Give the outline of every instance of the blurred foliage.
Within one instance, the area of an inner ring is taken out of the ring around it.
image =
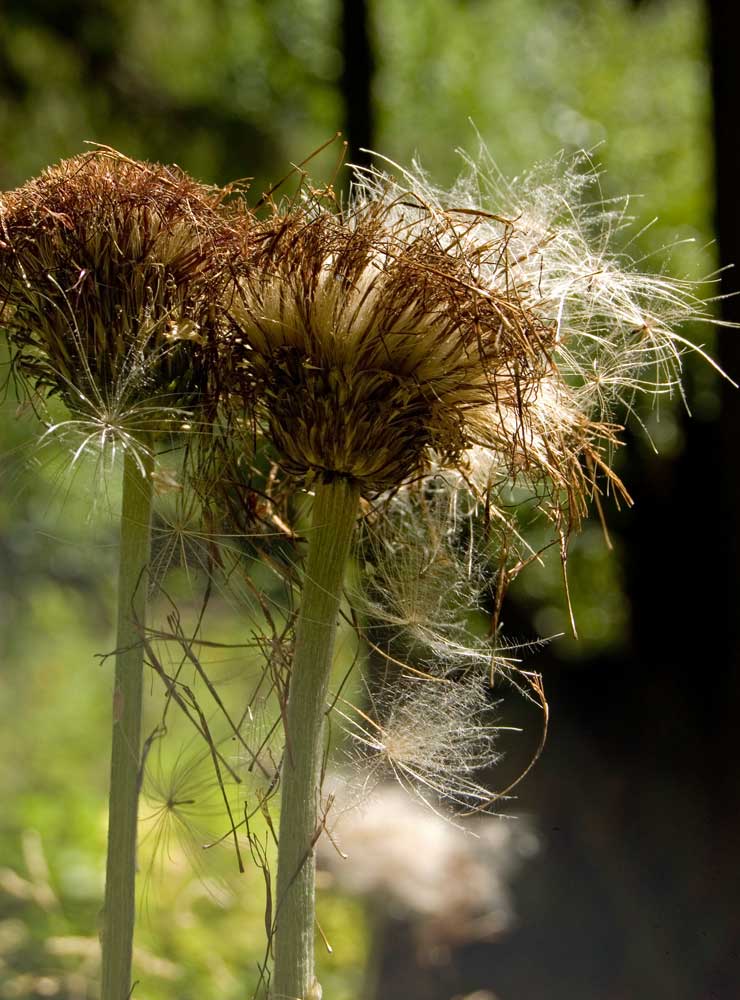
[[[85,139],[110,144],[133,156],[176,162],[201,179],[222,183],[240,177],[256,175],[262,182],[296,157],[300,159],[337,129],[342,105],[336,84],[342,60],[335,41],[335,6],[320,0],[308,0],[299,7],[291,0],[245,3],[234,0],[162,0],[154,5],[143,0],[79,0],[60,6],[53,0],[31,4],[13,1],[5,4],[0,33],[4,83],[0,104],[0,126],[4,138],[0,182],[6,188],[61,158],[79,152]]]
[[[505,174],[519,172],[562,149],[590,148],[603,177],[603,195],[640,194],[633,214],[660,222],[638,235],[631,250],[662,267],[658,248],[672,244],[671,269],[694,276],[711,273],[709,98],[702,9],[698,0],[655,0],[635,6],[623,0],[375,0],[370,4],[376,59],[377,149],[402,165],[418,152],[422,165],[439,183],[450,183],[458,170],[457,145],[475,153],[479,132]],[[0,414],[0,618],[4,681],[0,689],[0,773],[5,805],[0,823],[0,997],[87,996],[96,961],[92,935],[102,894],[110,668],[93,654],[110,649],[115,535],[105,509],[117,500],[92,469],[76,471],[70,489],[69,456],[50,442],[37,450],[35,418],[8,398]],[[206,182],[252,176],[258,193],[342,126],[338,3],[327,0],[72,0],[5,0],[0,30],[0,186],[13,187],[51,162],[81,151],[85,139],[114,145],[132,156],[174,161]],[[177,844],[166,857],[139,933],[141,973],[147,998],[242,997],[255,976],[264,931],[261,875],[253,868],[237,878],[227,851],[207,867],[206,888]],[[564,654],[584,657],[617,644],[629,614],[620,585],[619,563],[595,523],[574,544],[569,577],[582,642],[563,646]],[[336,954],[321,972],[326,997],[354,997],[365,951],[359,910],[349,902],[327,898],[319,912]],[[534,612],[536,626],[545,636],[569,630],[555,552],[547,570],[522,575],[520,600]],[[649,420],[654,439],[669,452],[681,447],[677,423],[669,407]],[[714,398],[711,374],[693,374],[695,410],[711,413]],[[315,168],[330,171],[337,155],[331,151]]]
[[[702,7],[693,0],[643,3],[638,9],[620,0],[499,0],[493,3],[476,0],[454,3],[425,0],[412,6],[377,0],[375,18],[379,58],[376,92],[380,111],[378,149],[404,163],[417,152],[434,177],[444,184],[454,179],[456,167],[451,148],[472,145],[464,124],[470,117],[506,175],[517,173],[560,149],[594,149],[597,161],[607,167],[606,193],[643,195],[638,214],[646,220],[657,214],[660,221],[647,244],[657,248],[670,242],[678,226],[687,234],[706,233],[710,194],[708,72],[704,52]]]

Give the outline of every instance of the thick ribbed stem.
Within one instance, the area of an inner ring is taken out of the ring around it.
[[[277,884],[277,900],[272,997],[277,1000],[316,1000],[320,994],[314,971],[315,881],[314,845],[319,831],[320,785],[326,703],[345,567],[359,507],[359,489],[347,480],[339,479],[316,487],[305,577],[303,586],[286,715],[286,748],[281,777],[281,803]]]
[[[152,458],[147,454],[141,465],[127,452],[124,462],[120,535],[118,613],[113,706],[111,775],[110,780],[108,846],[105,897],[102,921],[102,1000],[126,1000],[130,993],[135,904],[136,843],[138,807],[143,673],[143,647],[140,634],[144,626],[148,582],[146,572],[149,560],[152,495]]]

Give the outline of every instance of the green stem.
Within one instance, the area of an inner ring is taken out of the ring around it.
[[[146,573],[149,560],[153,460],[148,450],[141,467],[130,453],[125,453],[120,533],[118,612],[113,707],[111,771],[110,776],[108,846],[105,897],[102,921],[102,1000],[125,1000],[130,996],[135,903],[136,848],[139,783],[143,673],[143,649],[141,633],[144,626],[148,583]]]
[[[286,750],[281,775],[281,800],[272,994],[274,1000],[314,1000],[320,995],[314,969],[315,879],[314,845],[320,829],[320,784],[324,748],[323,737],[325,712],[345,566],[359,507],[359,489],[347,480],[339,479],[316,487],[307,562],[298,621],[286,716]]]

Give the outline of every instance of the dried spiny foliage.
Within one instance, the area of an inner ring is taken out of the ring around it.
[[[497,448],[511,467],[528,462],[529,414],[537,402],[540,384],[554,377],[550,354],[557,334],[555,320],[531,311],[513,288],[484,286],[480,278],[491,259],[498,260],[503,275],[509,270],[508,229],[483,244],[465,245],[450,217],[427,214],[423,225],[410,224],[395,201],[359,193],[343,213],[316,198],[249,230],[242,277],[231,308],[232,329],[225,351],[243,400],[266,420],[285,469],[299,478],[343,476],[358,482],[367,495],[395,486],[425,471],[432,455],[453,466],[475,442]]]
[[[100,149],[59,163],[25,185],[0,197],[0,309],[13,354],[13,368],[37,399],[52,395],[60,397],[70,412],[72,426],[86,436],[85,442],[133,447],[141,434],[179,428],[187,411],[199,401],[210,377],[208,362],[218,317],[216,306],[228,268],[230,237],[221,207],[224,192],[199,184],[177,168],[136,162],[110,150]]]

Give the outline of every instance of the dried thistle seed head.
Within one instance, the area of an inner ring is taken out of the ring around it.
[[[410,227],[386,200],[359,198],[341,215],[318,203],[294,209],[250,231],[250,250],[231,312],[233,327],[226,349],[243,393],[264,414],[286,469],[297,476],[344,476],[359,482],[366,494],[396,486],[423,471],[434,453],[446,464],[455,464],[482,432],[474,417],[485,408],[526,417],[536,397],[536,386],[551,369],[549,350],[554,345],[555,325],[527,309],[514,293],[481,286],[479,268],[492,254],[506,260],[506,236],[471,253],[452,234],[447,219],[429,216],[424,227]]]
[[[382,201],[396,225],[402,219],[411,233],[447,223],[447,240],[474,263],[477,283],[494,293],[514,295],[527,311],[552,324],[555,334],[547,349],[551,365],[539,380],[520,380],[520,393],[527,401],[526,409],[496,405],[476,410],[467,417],[475,443],[460,465],[466,487],[473,484],[494,503],[490,487],[507,479],[537,496],[561,539],[578,524],[594,491],[611,490],[625,496],[623,485],[609,470],[612,454],[619,441],[620,425],[642,396],[657,397],[679,391],[682,354],[691,349],[711,361],[681,330],[688,323],[713,321],[706,303],[699,298],[696,284],[660,274],[642,274],[627,252],[619,249],[619,232],[630,225],[626,200],[604,201],[598,186],[598,175],[585,155],[546,164],[510,182],[503,179],[483,146],[475,159],[465,157],[466,169],[450,192],[435,188],[417,165],[394,178],[375,170],[359,172],[359,198]],[[597,471],[607,480],[604,486],[596,482]]]
[[[192,405],[207,383],[206,359],[217,315],[215,305],[226,266],[227,229],[218,208],[223,193],[195,182],[177,168],[135,162],[109,150],[97,150],[50,167],[40,177],[0,197],[0,306],[12,349],[15,372],[40,395],[58,395],[74,417],[113,437],[173,427],[173,416]]]

